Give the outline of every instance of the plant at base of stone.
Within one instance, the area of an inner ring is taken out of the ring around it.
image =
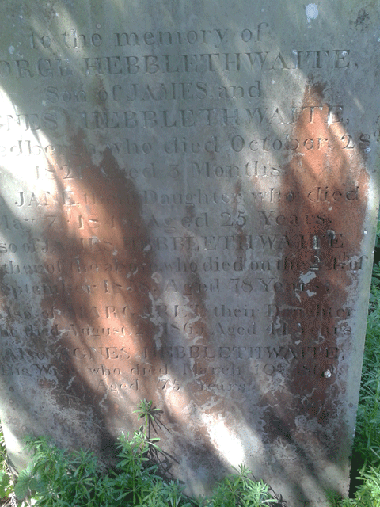
[[[171,507],[178,507],[180,504],[183,507],[191,507],[191,503],[188,502],[182,503],[184,501],[184,497],[183,493],[184,487],[177,481],[170,481],[169,483],[164,485],[162,492],[162,496],[165,500],[167,505]]]
[[[363,482],[357,490],[356,490],[354,499],[350,498],[346,499],[332,498],[330,500],[330,507],[380,507],[380,467],[376,468],[370,467],[368,471],[361,474]]]
[[[148,401],[144,398],[138,405],[136,409],[132,412],[139,415],[139,418],[144,418],[144,424],[143,428],[146,437],[150,442],[159,441],[159,438],[151,439],[150,435],[151,431],[151,427],[157,419],[161,411],[157,408],[153,406],[153,401]]]
[[[7,459],[5,442],[1,426],[0,427],[0,459],[1,463],[0,470],[0,498],[4,498],[9,496],[13,491],[13,480],[8,472],[6,459]]]
[[[193,499],[187,498],[183,495],[183,491],[184,487],[177,481],[171,481],[167,484],[162,481],[154,483],[148,495],[144,498],[143,503],[138,507],[193,507],[199,504],[195,501]]]
[[[28,439],[28,448],[34,455],[27,469],[20,473],[15,489],[20,500],[28,496],[28,505],[37,505],[41,507],[126,507],[248,507],[263,507],[277,501],[269,494],[268,487],[262,481],[254,482],[249,476],[251,472],[241,465],[238,474],[226,477],[217,487],[212,497],[198,499],[187,497],[183,492],[183,486],[177,481],[165,482],[158,474],[158,464],[152,464],[147,455],[149,444],[143,431],[136,431],[131,439],[123,435],[119,439],[118,463],[114,469],[106,471],[101,468],[95,455],[88,451],[65,451],[58,448],[45,438]]]
[[[256,482],[250,478],[251,472],[241,464],[236,474],[227,476],[217,487],[213,495],[210,499],[205,499],[204,507],[233,507],[237,506],[244,507],[262,507],[278,501],[273,498],[269,492],[269,487],[262,481]]]
[[[356,506],[359,507],[380,507],[380,467],[375,468],[371,466],[367,472],[362,473],[363,480],[363,485],[356,491],[355,496]]]
[[[130,441],[123,433],[119,439],[118,446],[120,450],[119,457],[120,460],[116,467],[124,478],[123,481],[123,487],[127,492],[132,494],[133,505],[138,505],[141,501],[142,497],[146,496],[149,492],[154,480],[160,478],[154,474],[157,470],[157,465],[146,466],[148,461],[147,455],[150,444],[147,440],[146,435],[140,431],[136,431]]]
[[[146,455],[150,445],[144,433],[140,431],[136,431],[130,440],[123,435],[119,438],[118,449],[118,462],[114,470],[103,471],[95,455],[89,451],[78,451],[70,452],[59,449],[46,438],[28,439],[28,447],[33,455],[32,461],[26,469],[20,473],[15,490],[19,499],[28,498],[33,504],[43,507],[97,507],[101,505],[102,507],[153,506],[189,507],[194,504],[188,503],[182,494],[182,490],[178,483],[165,484],[163,480],[156,475],[158,465],[152,465]],[[160,496],[152,495],[152,491],[160,492]]]
[[[20,472],[15,488],[15,492],[19,500],[28,496],[40,507],[62,507],[71,505],[85,505],[92,507],[99,505],[94,494],[100,477],[97,457],[89,451],[79,451],[72,453],[60,449],[45,438],[41,437],[37,439],[27,439],[27,447],[33,455],[31,463],[24,471]]]

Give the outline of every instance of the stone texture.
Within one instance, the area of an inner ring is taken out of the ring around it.
[[[17,0],[0,8],[7,27],[0,34],[1,116],[1,366],[1,417],[9,453],[17,468],[26,463],[21,441],[26,434],[51,435],[60,446],[86,446],[109,460],[116,436],[140,425],[134,410],[144,397],[163,412],[155,429],[168,456],[167,470],[186,483],[189,493],[207,493],[214,482],[243,462],[294,506],[324,506],[326,490],[348,494],[349,460],[357,406],[377,206],[378,97],[376,87],[379,16],[375,8],[361,2],[322,2],[306,5],[293,0],[273,6],[273,2],[243,0],[234,6],[221,2],[81,2],[80,6],[62,0],[41,6],[40,2]]]

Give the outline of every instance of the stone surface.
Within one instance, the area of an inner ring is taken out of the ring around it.
[[[50,434],[60,446],[87,446],[108,460],[115,437],[140,425],[134,410],[142,399],[152,400],[162,412],[156,430],[168,457],[168,471],[185,482],[190,493],[204,493],[233,466],[244,463],[295,507],[324,505],[327,489],[347,495],[350,453],[358,396],[377,205],[377,155],[379,103],[375,78],[378,74],[379,15],[370,3],[323,0],[306,6],[298,0],[277,2],[149,1],[38,2],[17,0],[0,6],[4,27],[0,35],[1,115],[0,157],[1,161],[1,414],[8,450],[18,468],[26,461],[20,442],[26,434]]]

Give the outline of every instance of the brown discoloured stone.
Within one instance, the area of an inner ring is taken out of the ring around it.
[[[289,312],[280,318],[287,327],[294,343],[295,336],[309,352],[309,356],[288,370],[287,392],[272,392],[265,400],[268,406],[265,417],[268,442],[277,438],[297,446],[301,459],[297,475],[302,478],[304,467],[318,476],[327,462],[337,462],[343,467],[349,447],[341,400],[345,390],[347,369],[352,355],[351,329],[348,325],[351,301],[350,292],[354,291],[363,262],[360,256],[365,215],[367,206],[368,174],[364,166],[363,155],[358,149],[342,150],[340,142],[348,142],[348,135],[340,123],[328,123],[329,110],[323,99],[323,85],[307,86],[300,114],[295,127],[294,138],[305,137],[310,140],[323,139],[328,146],[316,152],[305,148],[295,155],[286,169],[286,176],[282,182],[282,192],[297,195],[297,199],[284,201],[278,213],[288,219],[284,233],[291,239],[283,254],[290,266],[282,273],[282,284],[295,289],[278,293],[275,304],[279,308],[297,308],[297,314]],[[339,485],[342,495],[348,488],[348,474],[345,482]],[[320,455],[319,471],[315,464],[315,452]],[[291,245],[293,237],[298,238],[297,247]],[[299,222],[292,224],[292,217],[300,217]],[[303,420],[301,424],[297,420],[300,416]],[[325,352],[317,354],[318,349]]]

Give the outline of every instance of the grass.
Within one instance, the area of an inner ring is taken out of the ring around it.
[[[183,485],[176,481],[165,481],[159,474],[158,465],[154,464],[150,458],[153,445],[155,451],[159,451],[156,445],[150,442],[145,431],[135,431],[131,438],[120,436],[118,443],[119,452],[117,464],[113,470],[104,470],[99,464],[95,455],[88,451],[69,452],[58,448],[45,438],[32,439],[28,440],[28,446],[33,455],[32,461],[27,469],[20,473],[15,488],[15,492],[22,505],[36,505],[40,507],[126,507],[130,506],[145,507],[225,507],[238,505],[244,507],[256,507],[267,506],[278,501],[269,493],[269,487],[260,481],[256,482],[250,476],[250,471],[241,466],[236,474],[226,477],[216,488],[213,496],[209,498],[190,498],[183,493]]]
[[[13,479],[8,471],[6,460],[6,450],[4,438],[1,426],[0,427],[0,499],[6,501],[9,497],[9,496],[13,491]]]

